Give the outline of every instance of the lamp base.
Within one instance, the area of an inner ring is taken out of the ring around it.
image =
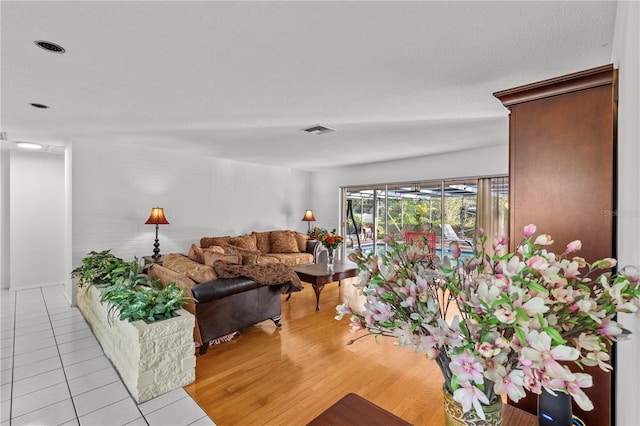
[[[160,254],[158,234],[158,229],[159,227],[156,223],[156,236],[154,244],[153,254],[152,258],[156,261],[160,259]]]
[[[156,239],[154,245],[153,253],[152,258],[155,260],[159,259],[161,256],[160,254],[159,243],[158,239]]]
[[[161,266],[163,265],[164,257],[165,256],[160,256],[160,257],[156,259],[151,256],[143,256],[144,264],[146,266],[157,264]]]

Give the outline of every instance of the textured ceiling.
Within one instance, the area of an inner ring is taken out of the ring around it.
[[[1,128],[11,141],[31,141],[54,145],[100,141],[149,145],[158,149],[179,147],[203,155],[306,170],[411,157],[507,143],[507,112],[491,94],[496,91],[610,63],[616,2],[309,2],[244,2],[56,1],[34,2],[1,1]],[[64,46],[67,52],[59,56],[35,47],[34,40],[48,40]],[[325,135],[306,134],[299,129],[320,124],[339,130]],[[31,101],[51,106],[45,111],[28,106]]]

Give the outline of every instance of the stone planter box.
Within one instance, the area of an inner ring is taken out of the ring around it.
[[[142,321],[132,322],[108,319],[107,307],[99,301],[101,290],[93,286],[85,286],[77,289],[77,306],[90,325],[104,352],[116,368],[129,391],[137,403],[142,403],[162,394],[186,385],[195,381],[195,357],[193,337],[194,321],[193,315],[183,309],[176,311],[177,317],[149,324]]]

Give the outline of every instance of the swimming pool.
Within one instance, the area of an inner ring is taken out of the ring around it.
[[[373,252],[373,242],[361,244],[362,250],[365,255],[367,255]],[[384,254],[387,245],[383,242],[377,242],[376,245],[378,254]],[[473,251],[463,249],[461,255],[462,260],[465,260],[473,255]],[[357,245],[346,249],[346,253],[347,255],[352,252],[357,248]],[[447,246],[444,250],[444,256],[448,256],[451,257],[451,252]],[[437,256],[442,257],[443,254],[440,248],[437,248],[436,251]]]

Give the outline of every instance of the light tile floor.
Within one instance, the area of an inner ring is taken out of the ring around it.
[[[88,325],[77,308],[70,307],[62,292],[62,286],[52,286],[10,292],[3,288],[0,293],[1,357],[1,426],[18,425],[216,425],[182,387],[139,405],[132,399],[114,367],[106,357]]]

